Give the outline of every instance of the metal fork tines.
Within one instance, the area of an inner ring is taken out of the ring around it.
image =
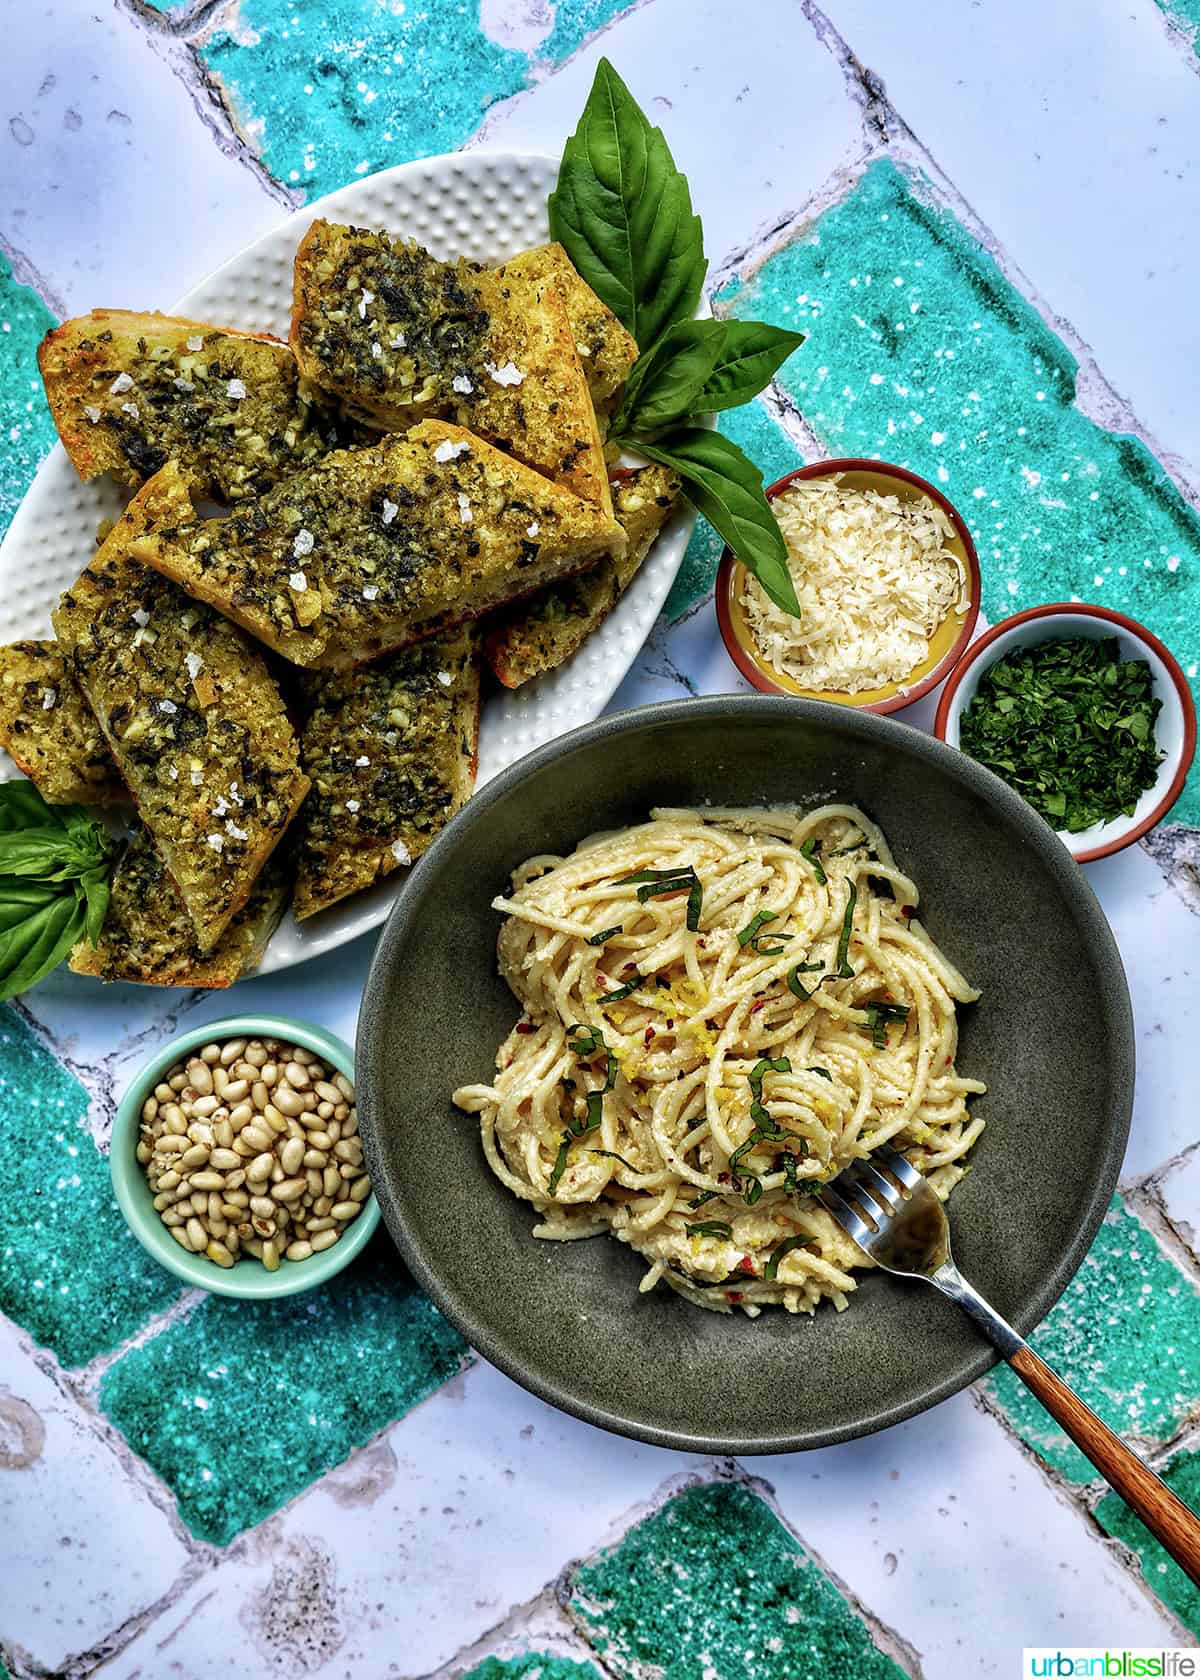
[[[820,1201],[850,1238],[882,1269],[929,1277],[949,1258],[949,1231],[944,1210],[928,1182],[899,1152],[884,1146],[870,1161],[852,1163],[820,1193]]]

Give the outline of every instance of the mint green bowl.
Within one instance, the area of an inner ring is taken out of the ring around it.
[[[181,1057],[208,1044],[235,1038],[274,1038],[295,1043],[321,1056],[353,1082],[355,1077],[354,1056],[349,1046],[334,1034],[292,1018],[263,1015],[242,1015],[211,1022],[184,1033],[167,1042],[134,1078],[118,1106],[111,1139],[110,1168],[116,1199],[133,1234],[155,1260],[186,1283],[221,1295],[254,1300],[272,1299],[304,1292],[328,1281],[361,1252],[380,1222],[379,1206],[373,1191],[344,1236],[330,1248],[301,1261],[283,1261],[273,1274],[253,1257],[239,1258],[231,1268],[222,1268],[204,1257],[186,1252],[172,1238],[157,1213],[145,1174],[136,1157],[141,1106],[171,1066]]]

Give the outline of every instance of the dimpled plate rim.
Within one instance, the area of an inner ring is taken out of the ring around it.
[[[719,732],[722,727],[804,724],[847,742],[846,772],[854,775],[854,743],[894,750],[919,780],[924,767],[991,809],[1018,866],[1023,856],[1036,856],[1090,957],[1104,1021],[1110,1033],[1108,1097],[1091,1152],[1074,1162],[1078,1216],[1041,1231],[1037,1275],[1023,1298],[1004,1299],[1014,1284],[992,1248],[993,1278],[976,1269],[976,1281],[994,1292],[1020,1333],[1028,1335],[1058,1300],[1086,1255],[1116,1187],[1132,1115],[1135,1061],[1134,1024],[1128,987],[1115,938],[1090,884],[1048,826],[1005,783],[966,755],[896,719],[792,697],[725,695],[664,702],[606,716],[539,750],[494,782],[418,863],[412,891],[399,900],[376,947],[360,1010],[356,1048],[360,1133],[385,1223],[413,1275],[469,1343],[513,1380],[549,1404],[594,1425],[650,1444],[688,1452],[744,1456],[814,1449],[867,1435],[915,1416],[963,1389],[997,1363],[997,1354],[948,1303],[874,1272],[863,1283],[956,1342],[954,1351],[938,1350],[936,1371],[888,1389],[894,1373],[881,1375],[869,1402],[824,1424],[798,1423],[783,1428],[774,1417],[719,1432],[694,1415],[683,1425],[660,1421],[662,1406],[615,1384],[601,1397],[585,1398],[570,1381],[514,1347],[512,1289],[487,1293],[446,1280],[438,1240],[389,1123],[388,1041],[397,1033],[396,974],[428,919],[427,886],[455,853],[475,853],[489,872],[496,867],[487,850],[497,807],[519,799],[522,788],[592,748],[611,748],[647,731],[666,744],[674,731]],[[863,1325],[825,1305],[814,1318],[794,1324],[796,1358],[845,1360],[846,1348],[825,1341],[834,1327],[853,1337]],[[593,1337],[625,1336],[637,1324],[638,1296],[613,1301],[611,1322],[592,1326]],[[480,1180],[490,1197],[475,1207],[479,1222],[507,1221],[503,1188],[490,1178],[479,1151]],[[973,1228],[961,1194],[950,1215],[962,1248],[969,1253]],[[519,1265],[527,1276],[539,1245],[517,1220],[524,1243]],[[429,1161],[442,1163],[438,1132],[427,1131],[422,1146]],[[468,1119],[452,1110],[446,1093],[445,1126]],[[800,802],[829,797],[813,788]],[[480,1077],[491,1053],[491,1040],[482,1054]]]
[[[295,246],[310,222],[320,217],[385,227],[418,240],[442,259],[460,255],[492,264],[549,239],[546,199],[557,177],[557,157],[480,149],[406,163],[357,181],[300,209],[234,256],[176,302],[170,313],[288,337]],[[696,516],[686,505],[669,521],[630,588],[606,621],[568,663],[516,691],[490,694],[482,710],[477,788],[526,754],[600,714],[626,674],[657,618],[681,561]],[[108,478],[81,484],[59,443],[43,463],[0,545],[0,641],[50,634],[50,609],[86,564],[100,520],[118,517],[126,500]],[[334,949],[382,924],[408,876],[401,873],[300,925],[289,910],[270,943],[255,976],[279,971]],[[17,772],[0,752],[0,780]]]

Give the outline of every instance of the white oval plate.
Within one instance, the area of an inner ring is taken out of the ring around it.
[[[558,159],[482,149],[408,163],[363,179],[298,211],[217,270],[173,306],[171,313],[288,337],[294,251],[308,223],[321,216],[373,226],[416,239],[442,259],[461,255],[490,265],[549,239],[546,199],[556,180]],[[490,693],[482,710],[478,786],[535,748],[599,715],[629,668],[661,609],[684,552],[696,516],[686,505],[670,520],[629,590],[605,623],[567,664],[514,692]],[[49,634],[51,609],[94,552],[97,524],[120,513],[126,499],[107,478],[82,485],[59,444],[40,468],[0,547],[0,641]],[[404,881],[402,873],[300,925],[289,912],[270,944],[258,973],[275,972],[335,948],[382,923]],[[145,299],[119,299],[122,307],[145,307]]]

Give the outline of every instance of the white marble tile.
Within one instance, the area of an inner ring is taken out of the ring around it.
[[[808,1454],[748,1461],[746,1467],[771,1483],[786,1519],[861,1601],[918,1652],[923,1680],[959,1680],[965,1674],[1002,1680],[1017,1673],[1022,1646],[1173,1645],[1172,1627],[1118,1564],[1111,1545],[1098,1539],[1079,1510],[1070,1506],[995,1422],[965,1393],[907,1424],[861,1441]]]
[[[824,0],[824,9],[860,61],[881,76],[892,104],[1017,266],[1030,276],[1052,311],[1073,323],[1107,377],[1164,446],[1200,469],[1200,419],[1194,399],[1194,371],[1200,360],[1200,319],[1180,305],[1196,262],[1195,222],[1183,208],[1196,200],[1200,113],[1194,64],[1170,41],[1156,0],[1097,7],[1086,0],[973,0],[925,0],[916,30],[912,10],[891,0]]]
[[[47,1673],[59,1673],[70,1657],[86,1651],[161,1598],[179,1576],[189,1557],[165,1515],[131,1479],[129,1471],[99,1434],[95,1423],[38,1368],[20,1346],[13,1328],[0,1318],[0,1631],[5,1643],[21,1647]]]
[[[706,1461],[618,1439],[554,1411],[482,1363],[449,1385],[248,1538],[242,1553],[200,1581],[104,1671],[105,1680],[170,1680],[213,1672],[227,1660],[230,1628],[246,1629],[237,1665],[243,1680],[301,1671],[320,1680],[430,1672],[501,1622],[512,1608],[534,1598],[574,1558],[586,1554],[624,1528],[630,1509],[651,1497],[663,1479]],[[295,1613],[284,1628],[268,1607],[287,1583]]]
[[[862,147],[861,119],[838,67],[795,3],[740,5],[733,29],[727,0],[658,0],[624,15],[557,74],[497,110],[485,124],[480,138],[508,148],[557,151],[578,120],[600,56],[609,55],[646,111],[668,133],[675,161],[688,174],[694,205],[703,215],[709,261],[716,266],[749,243],[755,234],[804,206]]]
[[[279,220],[284,211],[243,164],[224,153],[199,117],[188,92],[129,10],[83,0],[36,0],[5,15],[0,135],[4,237],[34,266],[52,305],[77,313],[102,304],[165,310],[206,272]]]
[[[1200,1257],[1200,1147],[1193,1147],[1182,1158],[1160,1181],[1160,1193],[1164,1207],[1172,1223],[1195,1256]]]

